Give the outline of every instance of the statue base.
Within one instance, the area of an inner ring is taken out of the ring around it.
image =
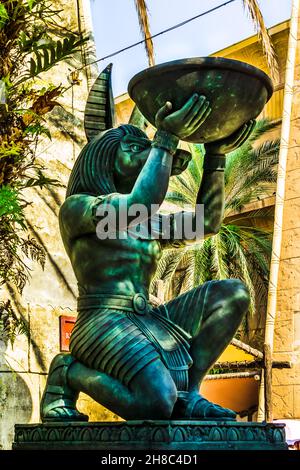
[[[41,424],[16,424],[15,429],[15,440],[13,444],[14,450],[122,450],[287,450],[285,439],[284,424],[244,422],[225,422],[190,420],[184,421],[165,421],[137,420],[139,421],[70,423],[64,422]]]

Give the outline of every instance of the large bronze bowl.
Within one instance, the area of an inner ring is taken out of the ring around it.
[[[229,136],[246,122],[257,117],[273,94],[273,87],[270,78],[261,70],[243,62],[216,57],[184,59],[161,64],[147,69],[134,76],[129,83],[128,88],[129,95],[135,102],[141,112],[151,124],[155,126],[155,116],[159,108],[164,105],[167,100],[172,102],[174,111],[178,110],[195,92],[206,96],[211,103],[212,111],[205,123],[193,134],[184,140],[191,142],[204,143],[214,141]]]

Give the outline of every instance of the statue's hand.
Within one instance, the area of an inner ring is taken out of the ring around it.
[[[155,120],[157,129],[166,131],[176,136],[180,139],[184,139],[195,132],[203,123],[207,118],[211,112],[211,109],[208,101],[205,96],[196,94],[194,94],[179,110],[172,113],[172,103],[168,102],[157,112]]]
[[[221,154],[225,155],[233,151],[242,145],[249,137],[253,130],[255,126],[256,122],[255,120],[250,120],[240,128],[234,133],[228,137],[217,141],[205,144],[205,149],[207,154]]]

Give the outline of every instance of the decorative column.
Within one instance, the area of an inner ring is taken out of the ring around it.
[[[268,406],[267,419],[284,419],[300,419],[300,0],[294,0],[293,5],[287,65],[283,119],[282,124],[281,147],[279,159],[278,177],[275,212],[273,247],[271,266],[265,342],[273,355],[273,361],[290,361],[293,366],[289,369],[273,369],[271,407]]]

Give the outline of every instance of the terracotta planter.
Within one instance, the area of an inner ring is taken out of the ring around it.
[[[258,400],[259,384],[260,382],[253,377],[249,378],[234,378],[207,380],[204,381],[201,387],[201,392],[205,398],[220,405],[231,409],[239,413],[258,405]]]

